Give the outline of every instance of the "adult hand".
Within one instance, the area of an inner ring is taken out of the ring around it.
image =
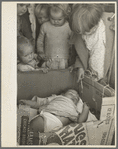
[[[78,82],[84,78],[84,72],[85,72],[83,68],[78,68],[77,73],[77,83],[80,83]]]

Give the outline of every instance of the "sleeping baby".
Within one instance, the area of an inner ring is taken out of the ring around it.
[[[20,104],[25,104],[30,106],[31,108],[38,109],[39,113],[39,114],[32,119],[30,123],[30,127],[31,131],[42,132],[49,132],[53,130],[56,130],[73,122],[80,123],[84,122],[87,120],[89,112],[89,108],[86,103],[83,104],[83,108],[81,113],[80,114],[77,110],[77,104],[80,99],[79,95],[78,95],[77,91],[70,89],[62,95],[54,95],[50,97],[46,98],[39,98],[35,96],[33,99],[34,100],[20,100]]]

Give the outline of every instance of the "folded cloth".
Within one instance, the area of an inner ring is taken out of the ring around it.
[[[48,132],[54,130],[56,130],[63,127],[63,125],[61,121],[54,115],[48,112],[45,112],[41,111],[40,116],[42,116],[44,119],[44,132]]]
[[[83,100],[82,102],[81,98],[77,104],[77,110],[80,114],[82,112],[83,108]],[[94,116],[96,115],[93,115],[89,110],[89,112],[88,116],[87,121],[96,121],[98,119]]]

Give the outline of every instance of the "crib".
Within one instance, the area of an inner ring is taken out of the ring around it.
[[[114,140],[114,119],[110,121],[112,121],[110,126],[108,127],[112,127],[112,134],[110,130],[109,132],[110,134],[110,138],[107,137],[105,140],[103,137],[106,134],[102,135],[102,138],[100,142],[100,136],[98,140],[92,144],[90,140],[87,140],[87,136],[85,132],[85,131],[90,132],[92,132],[97,133],[92,130],[94,125],[95,126],[99,125],[99,123],[101,123],[100,119],[100,115],[102,104],[103,97],[99,94],[98,90],[103,90],[104,87],[101,85],[98,86],[100,87],[96,87],[95,82],[93,88],[90,92],[89,88],[89,84],[91,84],[91,80],[90,77],[85,77],[83,81],[83,93],[85,94],[82,94],[81,89],[81,84],[78,84],[77,81],[76,71],[74,71],[70,73],[69,69],[64,69],[66,70],[54,70],[50,71],[46,74],[40,71],[34,72],[18,72],[17,77],[17,102],[18,104],[20,99],[26,99],[31,100],[33,96],[45,97],[49,97],[53,94],[60,94],[64,91],[68,90],[69,89],[74,89],[78,91],[83,101],[87,101],[90,105],[93,110],[93,111],[97,111],[98,117],[98,121],[79,124],[75,124],[73,123],[67,126],[56,132],[52,132],[48,134],[42,133],[44,134],[34,134],[35,139],[32,140],[35,141],[31,144],[36,145],[86,145],[113,145],[115,144]],[[110,97],[111,95],[107,90],[103,93],[105,97]],[[97,94],[95,97],[96,101],[93,101],[92,94],[94,94],[92,91],[93,91]],[[102,127],[106,124],[102,120],[103,125]],[[93,141],[94,139],[95,135],[93,133]],[[106,139],[109,140],[108,142],[105,142]],[[44,137],[45,138],[46,136],[47,140],[45,141]],[[96,106],[97,103],[97,108]]]

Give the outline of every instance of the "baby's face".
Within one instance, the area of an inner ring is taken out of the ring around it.
[[[20,58],[22,62],[22,63],[27,64],[31,62],[33,59],[34,61],[34,51],[32,46],[26,46],[22,48],[22,53],[20,54]]]
[[[66,92],[64,96],[69,97],[67,98],[71,99],[74,103],[76,106],[77,104],[79,100],[79,99],[69,92]]]
[[[50,21],[52,25],[57,26],[55,27],[62,26],[65,22],[65,18],[62,11],[55,13],[54,12],[50,10]]]
[[[49,21],[49,17],[47,13],[47,10],[46,9],[42,9],[39,16],[37,16],[37,17],[39,24],[43,24],[45,22]]]
[[[17,15],[21,16],[22,15],[25,13],[26,13],[27,10],[29,5],[25,4],[18,4],[17,7]]]

